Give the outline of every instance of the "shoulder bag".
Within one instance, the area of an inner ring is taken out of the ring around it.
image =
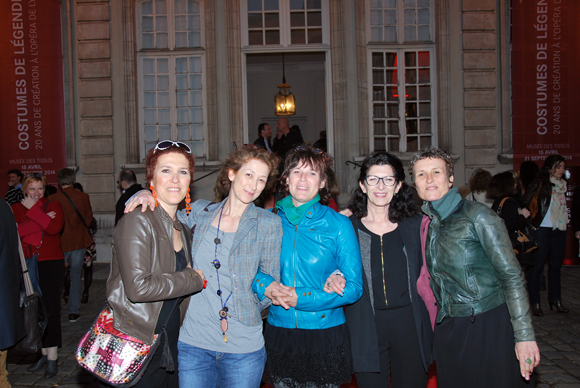
[[[34,291],[27,265],[27,259],[25,259],[19,236],[19,252],[23,276],[25,291],[20,291],[20,305],[23,316],[24,325],[26,336],[14,346],[16,351],[26,353],[37,353],[42,347],[42,337],[48,322],[48,315],[42,299],[39,293]]]
[[[76,359],[81,366],[106,384],[119,388],[128,388],[137,384],[143,375],[156,351],[157,350],[164,334],[166,339],[163,351],[162,366],[168,371],[173,371],[174,366],[173,361],[167,340],[166,326],[175,308],[180,304],[176,301],[169,314],[160,333],[155,335],[152,343],[148,344],[117,330],[113,327],[113,312],[107,304],[104,309],[99,315],[89,330],[80,341],[76,353]]]
[[[519,230],[508,230],[508,232],[514,251],[516,255],[528,253],[538,248],[538,243],[533,232],[533,228],[528,220],[526,218],[526,223],[524,227]],[[506,200],[511,197],[505,197],[501,202],[497,210],[498,217],[501,215],[502,208]]]

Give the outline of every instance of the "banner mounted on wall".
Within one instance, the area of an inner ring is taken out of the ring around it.
[[[580,25],[578,17],[580,13],[580,0],[513,0],[512,5],[512,35],[513,143],[514,167],[517,171],[523,161],[535,161],[541,168],[547,156],[560,153],[565,159],[568,167],[580,166],[580,121],[578,117],[578,94],[580,90],[580,74],[577,69],[580,62]],[[575,249],[569,246],[565,258],[578,260],[578,248],[577,243]],[[569,186],[567,206],[572,207],[570,186],[577,177],[573,176]],[[573,244],[575,239],[568,239],[568,244]]]
[[[43,172],[47,177],[47,181],[52,184],[56,184],[56,172],[61,168],[66,167],[66,155],[63,86],[62,40],[60,20],[60,2],[53,0],[6,0],[0,2],[0,70],[0,122],[2,126],[0,133],[0,164],[5,171],[12,168],[20,169],[24,174],[32,172]],[[0,194],[3,189],[0,184]]]

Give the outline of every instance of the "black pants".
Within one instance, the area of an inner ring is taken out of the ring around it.
[[[412,304],[398,309],[386,310],[375,310],[375,320],[379,350],[380,373],[355,373],[359,388],[389,388],[392,380],[392,388],[403,387],[414,388],[412,387],[422,388],[426,386],[428,375],[423,366],[413,313]]]
[[[527,278],[531,304],[540,303],[540,280],[546,259],[548,262],[548,300],[561,301],[561,269],[566,243],[566,231],[556,230],[546,227],[539,227],[534,233],[540,246],[533,252],[533,266],[528,269]]]
[[[42,291],[42,299],[45,305],[48,315],[48,323],[42,338],[43,348],[47,348],[57,346],[62,347],[62,337],[60,313],[60,303],[61,287],[64,277],[64,259],[58,260],[38,261],[39,279],[40,287]]]

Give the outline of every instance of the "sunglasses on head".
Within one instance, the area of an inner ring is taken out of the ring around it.
[[[173,146],[185,148],[186,152],[190,154],[192,153],[191,148],[186,144],[182,142],[176,141],[166,140],[165,140],[158,142],[154,149],[153,153],[154,153],[158,150],[162,151],[167,149]]]
[[[314,148],[302,145],[301,145],[294,148],[298,151],[309,151],[315,154],[320,154],[324,153],[324,151],[318,148]]]

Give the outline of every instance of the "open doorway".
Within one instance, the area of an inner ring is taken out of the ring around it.
[[[320,133],[327,130],[326,71],[325,63],[326,53],[322,52],[284,52],[286,82],[292,85],[290,90],[296,98],[296,114],[288,117],[290,126],[299,125],[304,142],[312,144],[320,138]],[[272,127],[272,140],[276,135],[276,125],[279,118],[274,112],[274,97],[278,90],[277,85],[282,83],[282,53],[256,53],[246,55],[247,94],[246,98],[248,127],[248,140],[251,144],[258,136],[257,126],[264,121]]]

